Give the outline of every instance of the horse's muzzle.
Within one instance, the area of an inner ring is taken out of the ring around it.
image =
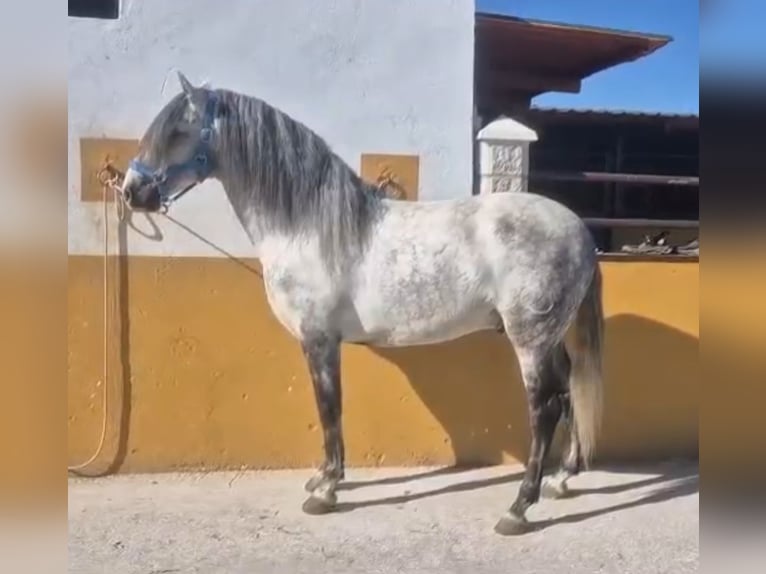
[[[124,182],[121,192],[125,203],[133,210],[141,211],[156,212],[160,210],[162,206],[161,196],[157,185],[153,182],[147,182],[139,175],[128,170]]]

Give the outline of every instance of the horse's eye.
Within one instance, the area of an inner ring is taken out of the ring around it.
[[[176,144],[182,141],[186,136],[185,132],[178,129],[174,129],[169,136],[169,144],[172,145]]]

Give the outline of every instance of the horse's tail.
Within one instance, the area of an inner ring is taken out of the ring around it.
[[[574,411],[574,429],[579,443],[583,465],[587,468],[593,453],[601,423],[603,394],[602,385],[602,353],[604,324],[602,302],[602,279],[598,263],[586,294],[577,311],[574,327],[574,343],[572,347],[572,365],[570,377],[570,391],[572,407]]]

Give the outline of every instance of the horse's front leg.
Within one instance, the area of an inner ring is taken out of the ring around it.
[[[313,333],[304,337],[301,344],[309,369],[315,394],[319,417],[323,428],[325,459],[317,474],[308,481],[306,488],[311,494],[303,506],[304,511],[310,514],[326,513],[332,510],[337,500],[335,492],[339,481],[344,478],[344,449],[341,420],[342,410],[342,400],[340,374],[340,342],[338,338],[322,333]]]

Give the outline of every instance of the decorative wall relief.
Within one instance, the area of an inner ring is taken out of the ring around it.
[[[138,141],[133,139],[89,138],[81,138],[80,143],[81,187],[80,194],[81,200],[87,202],[103,200],[103,191],[102,186],[97,177],[99,172],[107,161],[124,173],[127,169],[129,161],[137,154],[138,146]],[[113,194],[108,194],[107,201],[113,201]]]
[[[371,154],[362,154],[361,161],[360,176],[366,181],[383,188],[388,196],[393,199],[416,201],[418,197],[419,171],[419,155]]]
[[[500,145],[494,145],[490,147],[492,156],[492,192],[524,191],[523,179],[524,175],[524,150],[521,144],[504,143]]]

